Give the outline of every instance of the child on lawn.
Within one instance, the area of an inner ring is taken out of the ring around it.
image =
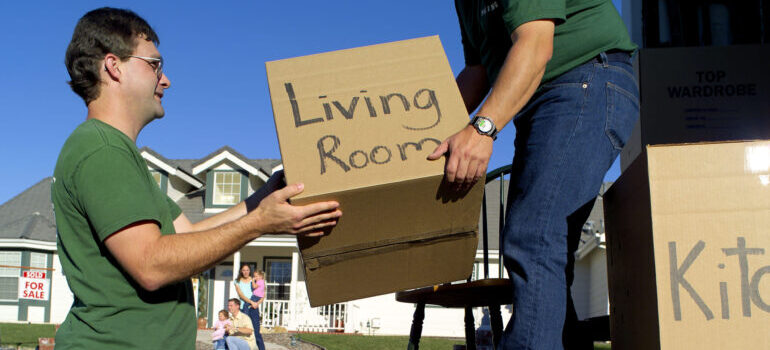
[[[212,340],[214,343],[214,350],[226,349],[225,337],[225,333],[226,325],[231,325],[231,321],[229,319],[229,315],[228,311],[223,309],[218,314],[218,319],[213,325],[215,330],[212,334]]]

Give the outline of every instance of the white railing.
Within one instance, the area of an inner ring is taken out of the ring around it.
[[[290,314],[289,304],[289,300],[265,300],[260,306],[261,325],[264,327],[271,328],[278,326],[284,327],[288,327]]]
[[[308,304],[299,304],[296,311],[297,323],[297,330],[311,332],[344,332],[346,323],[348,322],[348,303],[333,304],[314,308],[310,308]]]
[[[349,319],[348,303],[335,304],[312,308],[306,303],[299,302],[294,304],[296,308],[294,311],[295,322],[291,322],[292,313],[290,309],[291,302],[287,300],[266,300],[260,306],[261,326],[268,328],[272,328],[279,326],[289,329],[292,325],[296,325],[296,329],[290,329],[292,330],[314,332],[344,332]]]

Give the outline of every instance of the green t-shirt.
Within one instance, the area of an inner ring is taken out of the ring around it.
[[[90,119],[78,126],[66,141],[59,156],[54,173],[52,192],[57,228],[57,247],[64,274],[74,295],[74,301],[69,313],[57,333],[55,341],[58,349],[193,349],[195,344],[196,330],[191,281],[186,281],[170,285],[153,292],[146,291],[134,281],[109,252],[103,242],[111,234],[132,223],[149,220],[157,223],[163,235],[174,234],[173,220],[181,214],[180,208],[161,191],[149,172],[133,141],[120,131],[98,120]]]
[[[519,26],[530,21],[542,19],[555,19],[555,28],[552,57],[546,67],[542,82],[546,82],[589,60],[604,51],[617,50],[632,52],[637,46],[631,41],[623,22],[610,0],[454,0],[460,23],[466,66],[482,64],[486,69],[490,83],[494,83],[512,44],[510,35]]]

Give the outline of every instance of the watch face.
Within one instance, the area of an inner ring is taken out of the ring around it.
[[[487,133],[491,131],[492,129],[492,123],[489,121],[485,119],[479,119],[477,122],[478,127],[481,132]]]

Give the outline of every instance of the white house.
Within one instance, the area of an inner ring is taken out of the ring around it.
[[[226,300],[236,296],[233,284],[233,271],[238,271],[240,264],[247,263],[266,272],[267,294],[262,309],[264,327],[281,326],[291,330],[355,332],[367,334],[409,335],[414,305],[396,302],[394,294],[385,295],[315,308],[309,306],[299,253],[294,235],[259,237],[209,270],[193,278],[196,300],[197,315],[211,326],[217,311],[225,308]],[[46,178],[0,206],[0,322],[27,321],[37,323],[62,323],[73,299],[61,270],[56,249],[56,229],[50,197],[51,178]],[[145,146],[140,151],[161,189],[180,205],[185,214],[194,222],[219,212],[247,197],[263,184],[272,173],[282,168],[279,159],[248,159],[227,145],[200,159],[168,159]],[[581,245],[576,255],[575,304],[581,318],[607,314],[606,267],[602,236],[601,206],[600,201],[585,228]],[[422,335],[463,337],[463,310],[427,306]],[[489,277],[500,277],[498,226],[500,199],[500,180],[487,185],[489,261]],[[47,300],[30,300],[19,297],[18,288],[23,271],[45,271],[50,291]],[[473,278],[484,278],[482,237],[480,233]],[[511,316],[510,305],[502,309],[504,322]],[[476,325],[481,324],[481,309],[475,311]]]

